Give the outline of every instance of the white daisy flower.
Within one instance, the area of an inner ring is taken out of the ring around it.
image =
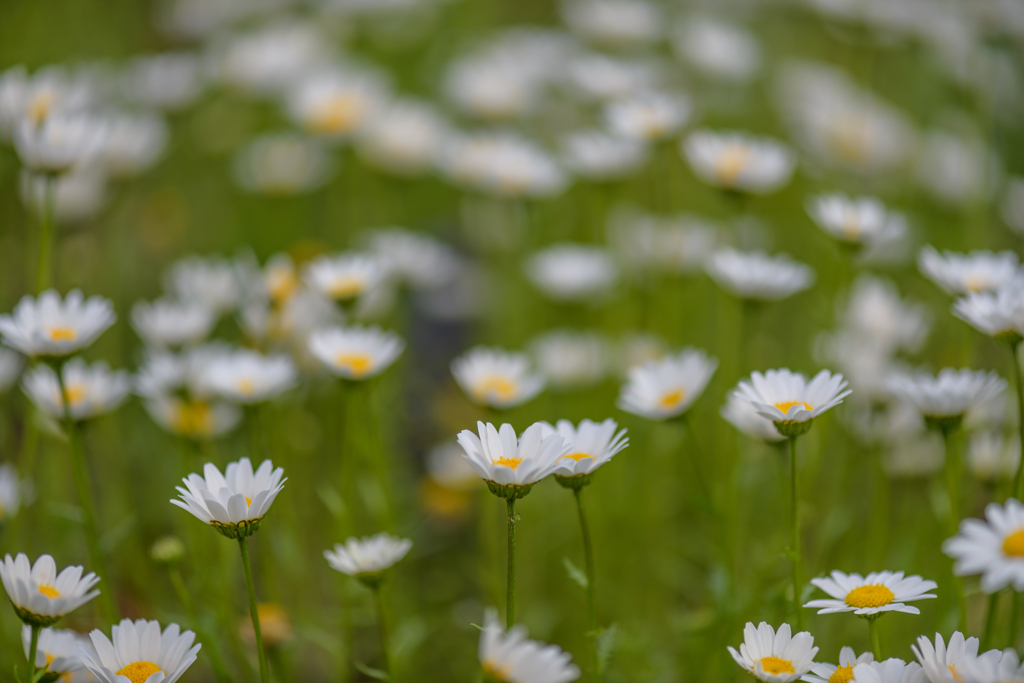
[[[748,381],[741,381],[736,393],[755,407],[759,414],[775,423],[776,428],[785,436],[796,436],[809,430],[812,420],[842,402],[851,392],[841,374],[833,374],[823,369],[808,382],[804,375],[783,368],[768,371],[764,374],[754,371]]]
[[[655,3],[644,0],[571,0],[562,3],[562,16],[566,24],[571,31],[588,40],[611,47],[633,46],[652,43],[660,38],[664,30],[664,18],[661,7]]]
[[[448,140],[439,155],[440,168],[452,182],[501,198],[549,198],[562,192],[569,181],[565,171],[549,153],[532,142],[508,133],[499,133],[457,137]]]
[[[56,675],[61,683],[81,683],[87,678],[82,675],[84,664],[81,657],[81,648],[91,649],[90,641],[84,635],[68,630],[44,628],[39,631],[35,667]],[[31,650],[32,627],[26,624],[22,630],[22,641],[26,659]]]
[[[557,470],[561,465],[561,458],[569,453],[570,445],[557,433],[545,434],[545,424],[535,423],[526,429],[519,438],[510,424],[501,424],[500,430],[490,423],[477,422],[478,434],[464,429],[458,436],[458,442],[465,452],[467,461],[495,494],[504,497],[521,497],[526,495],[532,486]]]
[[[458,256],[452,248],[436,239],[427,235],[396,227],[373,231],[369,240],[370,250],[382,260],[389,273],[399,277],[413,289],[430,291],[439,289],[451,283],[458,274],[461,264]]]
[[[993,291],[971,292],[955,301],[952,308],[953,314],[984,334],[1012,342],[1018,342],[1024,334],[1024,280],[1017,278]]]
[[[83,649],[81,657],[86,668],[102,683],[124,683],[125,679],[133,683],[175,683],[196,660],[201,644],[194,644],[195,634],[191,631],[181,632],[179,625],[171,623],[163,632],[157,621],[123,619],[119,625],[113,625],[110,639],[98,629],[91,632],[90,636],[95,652]]]
[[[271,461],[266,459],[254,473],[249,458],[244,457],[238,461],[230,463],[223,474],[211,462],[204,466],[204,477],[194,473],[184,480],[186,488],[176,487],[182,500],[170,500],[171,503],[187,511],[201,521],[212,526],[229,538],[240,538],[256,533],[261,521],[282,489],[285,481],[282,468],[274,469]]]
[[[685,348],[677,353],[630,368],[626,382],[620,392],[616,405],[622,410],[654,420],[666,420],[684,414],[702,394],[718,366],[718,360],[699,349]]]
[[[554,645],[547,645],[527,639],[527,630],[522,626],[515,626],[507,632],[500,625],[496,611],[492,609],[487,611],[480,639],[479,658],[486,680],[492,680],[498,683],[568,683],[579,678],[581,670],[571,663],[571,656]]]
[[[456,381],[469,398],[476,403],[494,408],[510,408],[529,401],[544,389],[544,379],[531,371],[528,357],[522,353],[505,351],[499,348],[475,347],[452,361],[451,372]]]
[[[38,557],[32,566],[26,554],[19,553],[16,558],[6,555],[0,569],[0,580],[19,618],[30,626],[50,626],[61,618],[99,595],[99,590],[91,590],[100,579],[93,573],[84,575],[82,566],[70,566],[57,573],[55,561],[48,553]]]
[[[849,683],[853,676],[853,670],[856,665],[873,662],[874,658],[872,652],[865,652],[858,656],[852,648],[844,646],[840,650],[838,665],[827,663],[813,663],[808,674],[800,678],[807,683]]]
[[[756,627],[748,621],[744,630],[744,641],[740,646],[739,651],[732,647],[728,647],[729,652],[738,665],[758,679],[767,683],[793,683],[809,671],[818,648],[813,646],[813,638],[809,632],[801,632],[792,637],[790,624],[782,624],[777,632],[766,622],[762,622]]]
[[[890,352],[898,350],[913,352],[918,350],[926,337],[930,326],[930,316],[928,310],[921,305],[902,299],[895,285],[888,281],[866,275],[860,275],[854,283],[848,303],[840,318],[843,327],[851,331],[858,337],[857,348],[864,349],[863,341],[868,341],[870,347],[884,351],[886,355]]]
[[[1021,454],[1021,445],[1019,436],[1015,435],[1007,439],[997,430],[988,429],[974,432],[971,434],[966,453],[966,462],[971,473],[982,481],[994,481],[1000,479],[1012,479],[1019,465]]]
[[[910,646],[930,683],[958,683],[963,680],[962,673],[979,659],[998,663],[1002,654],[997,650],[991,650],[978,656],[979,638],[965,638],[961,632],[957,631],[951,635],[947,646],[940,633],[936,633],[934,644],[925,636],[918,637],[916,644]]]
[[[0,393],[5,392],[12,387],[20,376],[26,360],[22,354],[8,348],[0,347]]]
[[[7,520],[15,517],[21,506],[23,497],[17,471],[11,463],[0,463],[0,527]]]
[[[152,114],[116,113],[106,116],[107,136],[98,161],[107,170],[111,177],[122,178],[141,174],[157,163],[166,148],[169,136],[167,123],[159,116]]]
[[[784,435],[780,434],[773,421],[761,415],[751,403],[733,391],[727,397],[726,402],[720,410],[720,415],[742,433],[752,438],[758,439],[767,443],[777,443],[787,439]]]
[[[322,256],[310,262],[303,267],[302,277],[308,286],[338,301],[349,301],[365,294],[376,286],[384,279],[386,272],[383,264],[377,257],[365,254],[353,253],[346,253],[333,256]]]
[[[100,155],[108,141],[109,127],[105,119],[79,112],[56,111],[37,123],[24,118],[14,127],[13,142],[16,150],[26,168],[39,173],[60,174],[86,165]]]
[[[783,254],[772,256],[760,251],[742,252],[727,247],[712,253],[706,266],[707,272],[717,284],[739,298],[755,300],[779,300],[810,287],[816,278],[813,269]]]
[[[897,658],[890,658],[880,662],[858,663],[853,666],[849,679],[850,683],[922,683],[928,679],[923,675],[922,667],[916,662],[907,663]]]
[[[246,405],[270,401],[298,384],[298,371],[293,361],[287,355],[279,354],[266,356],[255,351],[244,349],[240,349],[210,364],[208,378],[209,386],[227,400]]]
[[[820,195],[812,198],[807,205],[807,212],[816,224],[833,237],[843,242],[857,245],[874,241],[885,233],[890,218],[886,206],[875,197],[851,197],[841,193]]]
[[[260,135],[238,151],[234,161],[234,177],[239,186],[248,192],[273,196],[292,196],[310,192],[324,185],[330,178],[333,168],[332,160],[327,149],[318,141],[296,132],[281,132]]]
[[[358,133],[377,113],[387,96],[386,84],[380,76],[364,69],[332,67],[315,71],[300,79],[288,94],[286,102],[291,118],[308,133],[338,139],[349,137]]]
[[[446,124],[431,106],[415,101],[402,99],[388,104],[385,109],[368,121],[356,142],[362,157],[367,163],[385,171],[402,176],[410,176],[430,170],[436,159],[446,133]]]
[[[63,300],[55,290],[47,290],[35,298],[26,295],[19,302],[11,315],[0,315],[0,333],[5,344],[31,357],[58,357],[67,356],[89,346],[94,340],[114,323],[116,319],[112,303],[107,299],[96,296],[84,299],[81,291],[76,289],[69,292]]]
[[[240,302],[242,295],[242,288],[239,276],[235,266],[232,262],[224,259],[189,256],[177,261],[166,273],[164,279],[164,288],[175,295],[179,301],[187,303],[198,303],[219,314],[233,310]]]
[[[1000,394],[1006,389],[1007,383],[994,372],[976,371],[965,369],[944,368],[935,376],[925,373],[900,374],[890,378],[887,385],[891,393],[913,405],[927,421],[950,419],[960,420],[968,411],[981,405]]]
[[[576,426],[568,420],[560,420],[553,426],[544,421],[545,434],[557,433],[569,448],[568,454],[562,456],[555,474],[561,484],[563,479],[570,480],[580,477],[576,482],[580,484],[589,483],[589,478],[582,479],[596,470],[629,445],[625,429],[618,430],[618,424],[610,418],[598,423],[585,418]]]
[[[1024,668],[1021,664],[1018,654],[1013,648],[1008,648],[1002,651],[1000,658],[990,657],[980,657],[962,667],[961,674],[965,683],[1022,683],[1024,679]]]
[[[737,82],[747,81],[757,73],[762,61],[761,48],[754,35],[740,26],[714,18],[701,16],[688,19],[676,34],[674,42],[675,53],[708,78]]]
[[[543,334],[532,341],[530,345],[530,351],[538,369],[552,389],[570,390],[594,386],[604,380],[610,371],[611,361],[611,352],[608,341],[602,336],[593,332],[579,332],[567,330],[555,330]]]
[[[564,243],[548,247],[527,258],[526,275],[539,290],[552,299],[558,301],[592,301],[606,293],[616,283],[618,272],[614,260],[606,250],[596,246]]]
[[[212,402],[196,398],[183,398],[171,395],[147,397],[145,408],[150,415],[161,427],[174,434],[198,440],[214,438],[232,431],[240,422],[243,416],[242,410],[238,406],[222,401]]]
[[[78,421],[90,419],[112,411],[121,405],[131,392],[132,384],[128,371],[123,370],[112,371],[106,362],[99,361],[91,365],[76,356],[64,364],[61,370],[63,382],[63,396],[56,372],[48,365],[38,364],[26,373],[23,379],[24,391],[38,408],[48,415],[58,420],[65,420],[65,399],[72,419]]]
[[[628,99],[609,103],[604,110],[604,118],[609,129],[620,136],[644,142],[664,139],[678,133],[690,117],[691,107],[689,99],[684,96],[665,92],[652,92]]]
[[[376,327],[347,326],[314,331],[309,337],[308,345],[312,354],[323,363],[330,372],[347,380],[361,380],[376,376],[391,366],[405,348],[405,342],[396,334]]]
[[[811,583],[830,595],[833,599],[814,600],[807,603],[803,607],[819,609],[818,614],[841,612],[852,612],[860,616],[868,616],[890,611],[897,611],[912,614],[920,614],[919,609],[903,603],[937,596],[926,592],[937,588],[936,582],[923,580],[919,575],[904,577],[904,572],[884,572],[869,573],[865,578],[858,574],[846,574],[835,569],[829,578],[814,578]]]
[[[959,534],[943,542],[943,552],[955,560],[954,571],[959,576],[981,575],[981,589],[989,595],[1011,585],[1018,591],[1024,590],[1024,505],[1015,499],[1008,499],[1005,505],[990,502],[985,511],[986,520],[966,519],[960,523]]]
[[[373,536],[361,538],[350,537],[342,544],[336,544],[333,550],[324,550],[324,556],[333,569],[371,584],[380,580],[380,574],[401,560],[408,552],[412,546],[411,540],[394,537],[386,533],[380,533]]]
[[[581,177],[597,182],[605,182],[622,179],[633,173],[646,162],[648,154],[647,145],[642,141],[610,134],[600,130],[588,130],[569,134],[562,141],[562,159],[567,167]]]
[[[717,132],[704,129],[691,133],[683,142],[681,150],[696,175],[707,184],[726,190],[756,194],[767,194],[780,188],[788,182],[796,165],[796,157],[788,147],[772,139],[755,137],[746,133],[734,132]]]
[[[1017,255],[1010,251],[995,253],[988,251],[974,251],[967,254],[960,254],[948,251],[938,252],[934,247],[926,246],[921,251],[918,258],[918,266],[922,273],[949,294],[960,296],[973,292],[995,291],[1011,282],[1019,272],[1019,263]]]
[[[198,344],[208,337],[216,321],[215,313],[199,302],[182,303],[163,298],[148,303],[142,300],[132,307],[132,325],[139,337],[149,345],[156,348],[173,347]]]

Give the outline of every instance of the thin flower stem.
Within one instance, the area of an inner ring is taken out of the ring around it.
[[[959,458],[955,438],[956,427],[941,428],[945,448],[947,491],[949,503],[948,533],[952,536],[956,536],[959,520],[959,496],[961,476]],[[967,633],[967,608],[963,582],[962,578],[953,573],[952,576],[955,596],[957,600],[959,616],[958,621],[959,631]]]
[[[269,683],[269,673],[259,620],[258,609],[247,544],[245,536],[238,539],[250,605],[250,613],[255,636],[260,672],[261,683]]]
[[[877,624],[878,614],[868,617],[869,630],[872,643],[872,651],[876,662],[879,662],[883,661],[881,651],[880,641]]]
[[[56,366],[54,371],[58,379],[64,411],[66,433],[68,438],[74,482],[83,514],[83,522],[90,559],[94,567],[94,571],[103,579],[110,581],[112,577],[106,570],[104,557],[99,538],[97,523],[97,516],[85,460],[84,446],[77,424],[73,418],[70,404],[68,400],[61,366]],[[117,610],[112,598],[112,590],[102,590],[98,601],[102,617],[109,622],[115,622],[117,618]]]
[[[791,498],[790,502],[792,530],[791,546],[790,550],[792,566],[793,599],[796,627],[798,631],[803,630],[803,617],[800,603],[801,595],[800,562],[800,529],[798,495],[797,437],[792,435],[789,439],[790,443],[790,460]]]
[[[591,649],[593,658],[593,676],[595,681],[600,681],[601,677],[597,653],[596,641],[598,625],[597,625],[594,583],[595,575],[593,553],[589,527],[582,502],[582,488],[573,489],[577,505],[583,544],[585,568],[587,580],[588,620],[589,637],[593,640]]]
[[[34,683],[36,669],[35,663],[38,647],[38,643],[41,627],[34,624],[31,628],[31,637],[27,663],[28,665],[28,677],[25,683]]]
[[[1018,354],[1020,342],[1015,342],[1010,345],[1015,388],[1018,408],[1018,428],[1022,443],[1024,443],[1024,386]],[[1024,499],[1024,457],[1021,457],[1016,471],[1011,495],[1019,500]]]
[[[1020,598],[1019,594],[1011,591],[1011,614],[1008,627],[1008,637],[1005,646],[1016,649],[1017,626],[1019,618]]]
[[[989,597],[989,602],[988,606],[985,626],[981,642],[981,649],[986,652],[991,646],[991,641],[994,634],[994,630],[997,619],[999,591],[992,593]]]
[[[52,286],[52,265],[55,201],[56,178],[51,174],[45,174],[43,178],[44,186],[44,199],[41,213],[38,254],[37,275],[37,294]]]
[[[506,622],[507,628],[511,629],[514,624],[515,594],[515,499],[509,497],[506,501],[507,509],[507,575]]]
[[[381,592],[381,587],[378,583],[377,585],[372,586],[372,590],[377,613],[380,638],[383,657],[383,670],[391,678],[390,647],[384,607]]]

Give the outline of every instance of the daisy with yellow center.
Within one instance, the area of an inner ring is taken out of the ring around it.
[[[890,213],[881,201],[873,197],[851,197],[837,193],[816,196],[810,199],[807,205],[807,211],[813,221],[823,230],[839,241],[852,245],[867,245],[883,236],[891,220],[902,220],[899,216]]]
[[[960,576],[981,575],[980,585],[983,592],[993,594],[1008,586],[1017,591],[1024,591],[1024,505],[1012,497],[1003,505],[992,503],[987,506],[984,519],[968,519],[961,521],[958,535],[946,540],[943,545],[943,552],[954,559],[954,573]]]
[[[451,372],[458,385],[474,403],[497,409],[506,409],[525,403],[540,393],[544,387],[544,379],[532,370],[529,358],[525,353],[509,352],[495,347],[475,347],[451,362]]]
[[[996,253],[989,251],[975,251],[965,254],[946,251],[941,252],[930,246],[925,246],[921,251],[918,258],[918,266],[922,274],[949,294],[959,296],[986,291],[993,292],[1011,284],[1018,275],[1019,259],[1013,251],[1005,251]]]
[[[58,574],[53,558],[48,555],[41,555],[33,566],[26,555],[20,554],[15,558],[7,554],[0,566],[0,580],[16,612],[23,622],[33,628],[42,628],[54,624],[62,617],[99,595],[99,591],[92,589],[100,579],[91,573],[83,576],[83,569],[79,566],[67,567]]]
[[[309,336],[308,345],[311,352],[324,366],[331,373],[343,379],[353,381],[362,381],[378,375],[390,366],[404,350],[405,342],[397,335],[377,327],[354,326],[328,328],[314,332]]]
[[[739,666],[760,680],[766,683],[791,683],[801,678],[810,671],[818,648],[813,646],[813,638],[808,632],[801,632],[792,637],[789,624],[783,624],[777,631],[764,621],[756,627],[751,623],[747,623],[744,632],[744,641],[738,650],[729,646],[728,651]]]
[[[774,140],[733,132],[714,132],[706,129],[693,132],[683,141],[681,150],[696,175],[707,184],[727,190],[757,194],[766,194],[780,188],[788,182],[795,167],[796,159],[794,154],[784,145]]]
[[[112,411],[121,405],[127,398],[131,390],[131,379],[125,370],[112,370],[103,360],[90,365],[76,356],[61,365],[60,376],[49,365],[40,363],[24,374],[22,386],[35,405],[48,415],[63,422],[68,416],[75,422],[87,420]]]
[[[616,405],[624,410],[654,420],[666,420],[684,415],[702,394],[717,368],[718,361],[699,349],[685,348],[678,352],[634,367],[629,372],[626,384],[622,388]]]
[[[940,634],[936,633],[934,643],[926,636],[920,636],[911,648],[928,680],[937,683],[963,683],[965,673],[977,666],[991,666],[998,665],[1003,655],[1000,650],[991,650],[979,655],[979,639],[974,637],[966,638],[961,631],[955,631],[946,643]]]
[[[80,290],[71,290],[64,299],[53,289],[42,292],[37,298],[29,296],[23,297],[10,315],[0,315],[0,333],[4,343],[30,357],[44,357],[59,358],[68,356],[88,346],[117,319],[110,300],[99,297],[84,298]]]
[[[83,678],[75,675],[84,669],[80,656],[80,647],[89,645],[88,639],[77,632],[67,630],[44,628],[37,635],[35,662],[36,669],[42,670],[66,683]],[[22,641],[26,657],[30,657],[33,632],[32,627],[24,626],[22,632]]]
[[[374,255],[348,252],[332,256],[322,256],[306,264],[302,272],[302,278],[309,287],[339,302],[348,302],[364,294],[382,282],[386,274],[383,263]]]
[[[163,631],[158,621],[124,619],[112,628],[111,639],[97,629],[90,634],[93,648],[81,648],[81,660],[90,673],[101,683],[117,683],[125,678],[134,683],[144,683],[156,674],[164,674],[160,679],[163,683],[175,683],[196,660],[201,645],[194,644],[195,634],[191,631],[182,632],[177,624],[171,624]]]

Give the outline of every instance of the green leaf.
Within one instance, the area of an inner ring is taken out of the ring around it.
[[[588,585],[588,580],[586,574],[572,563],[572,561],[567,557],[563,557],[563,563],[570,578],[584,589],[586,589]]]
[[[619,631],[617,625],[613,624],[603,630],[597,637],[597,649],[598,669],[601,674],[606,670],[611,655],[616,646]]]
[[[354,667],[363,674],[377,680],[386,681],[390,680],[388,674],[384,671],[367,666],[358,661],[354,661]]]

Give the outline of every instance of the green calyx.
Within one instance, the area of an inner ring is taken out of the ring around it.
[[[951,416],[924,416],[926,425],[930,428],[938,431],[945,435],[948,435],[960,427],[964,418],[963,414]]]
[[[494,495],[507,500],[513,500],[523,498],[532,490],[534,484],[508,484],[504,485],[490,481],[486,481],[488,488]]]
[[[774,424],[778,432],[782,435],[788,437],[800,436],[808,432],[812,426],[813,420],[808,420],[803,422],[789,421],[775,421]]]
[[[556,473],[555,478],[558,484],[564,488],[576,491],[581,489],[590,484],[592,479],[593,473],[586,473],[571,476],[557,475]]]
[[[226,524],[211,520],[210,525],[224,536],[231,539],[236,539],[246,538],[254,534],[259,529],[262,519],[247,520],[236,524]]]
[[[21,621],[26,624],[33,627],[46,628],[52,626],[61,619],[61,615],[51,616],[37,615],[12,603],[14,610]]]

